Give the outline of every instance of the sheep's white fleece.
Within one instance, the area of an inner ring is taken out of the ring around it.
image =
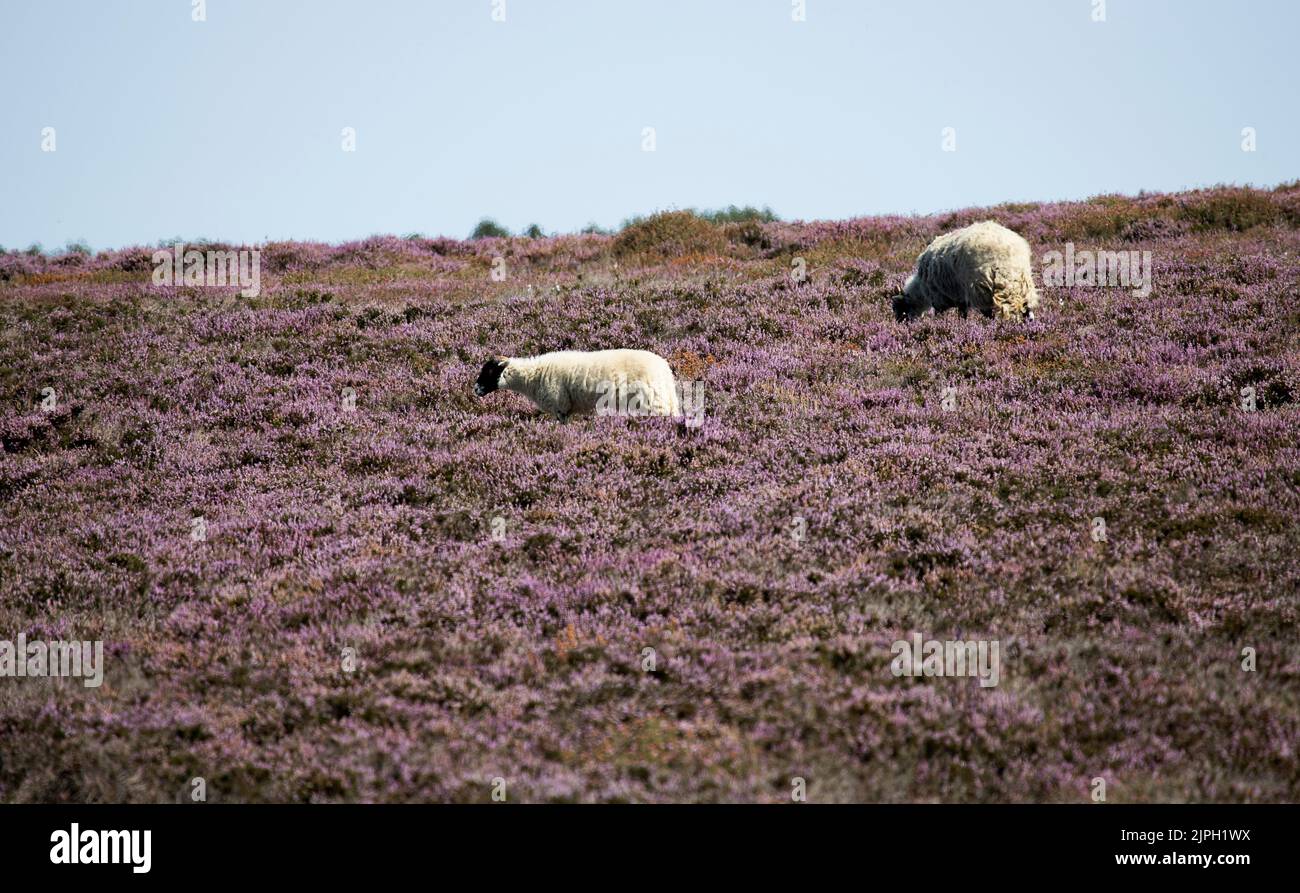
[[[898,318],[915,318],[931,306],[939,313],[955,306],[964,317],[968,309],[974,309],[986,316],[1018,319],[1030,316],[1039,303],[1033,279],[1031,250],[1025,238],[990,219],[941,235],[929,244],[918,260],[917,269],[904,286],[903,296],[896,300],[894,309]]]
[[[663,357],[646,350],[614,349],[597,351],[559,351],[526,358],[508,358],[499,380],[499,387],[527,396],[540,410],[560,416],[592,414],[613,385],[626,390],[639,387],[645,414],[679,415],[680,408],[675,379],[668,363]]]

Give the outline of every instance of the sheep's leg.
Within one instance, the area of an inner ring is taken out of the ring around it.
[[[555,417],[562,423],[568,422],[572,407],[572,403],[567,393],[562,393],[560,397],[556,402],[554,409]]]

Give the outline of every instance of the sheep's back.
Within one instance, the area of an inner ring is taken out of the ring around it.
[[[654,406],[662,412],[673,412],[677,404],[675,383],[670,366],[665,359],[650,351],[630,349],[612,349],[599,351],[565,351],[547,355],[549,374],[563,381],[575,413],[592,413],[599,399],[612,382],[621,387],[639,385],[647,391]]]
[[[992,221],[983,221],[937,237],[924,251],[917,262],[917,284],[926,290],[929,302],[940,309],[963,305],[986,312],[1018,313],[1038,305],[1032,279],[1032,257],[1028,243],[1016,233]]]

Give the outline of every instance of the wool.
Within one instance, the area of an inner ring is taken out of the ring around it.
[[[893,307],[897,320],[916,319],[932,306],[938,314],[955,307],[963,318],[971,308],[988,317],[1011,319],[1031,319],[1039,301],[1033,278],[1031,252],[1025,238],[993,221],[988,219],[945,234],[932,241],[919,257],[916,271],[906,282],[902,295],[895,299]]]
[[[497,389],[509,390],[527,397],[542,411],[564,420],[573,415],[588,415],[598,412],[628,412],[632,414],[681,415],[675,378],[667,361],[651,351],[615,349],[596,351],[563,351],[522,358],[499,357],[488,361],[480,375],[477,389],[480,397]]]

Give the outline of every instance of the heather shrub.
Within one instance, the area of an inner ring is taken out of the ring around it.
[[[762,225],[757,220],[748,220],[738,223],[731,223],[724,226],[723,231],[728,241],[734,244],[738,244],[764,251],[770,250],[774,243]]]
[[[149,271],[153,270],[152,252],[145,248],[129,248],[102,253],[95,259],[102,262],[105,269],[126,272],[138,272]]]
[[[646,218],[634,218],[628,221],[615,239],[612,247],[618,256],[641,256],[649,258],[669,258],[692,254],[720,254],[726,250],[727,241],[720,227],[700,217],[691,210],[658,212]]]
[[[317,270],[326,265],[332,253],[332,248],[316,243],[283,241],[266,243],[261,248],[261,261],[263,269],[272,272],[303,271]]]
[[[1060,237],[1065,240],[1099,240],[1116,239],[1140,222],[1156,215],[1137,206],[1132,199],[1120,196],[1099,196],[1079,205],[1070,212],[1060,224]]]
[[[1161,216],[1137,219],[1129,223],[1119,235],[1120,240],[1126,242],[1140,242],[1178,238],[1191,230],[1191,225],[1184,220]]]
[[[331,263],[347,265],[359,265],[369,269],[378,269],[397,262],[410,246],[390,237],[373,235],[363,240],[346,243],[338,247],[332,254],[330,259]]]
[[[1267,193],[1245,188],[1221,188],[1212,191],[1192,194],[1180,204],[1178,212],[1181,218],[1190,222],[1194,231],[1226,230],[1236,232],[1242,232],[1257,226],[1270,225],[1283,220],[1282,208]]]
[[[840,262],[840,281],[847,286],[879,288],[885,284],[887,277],[887,272],[878,262],[860,260],[855,258],[851,258]]]
[[[30,276],[38,273],[43,269],[45,258],[41,255],[28,252],[9,251],[0,255],[0,281],[10,281],[22,276]]]

